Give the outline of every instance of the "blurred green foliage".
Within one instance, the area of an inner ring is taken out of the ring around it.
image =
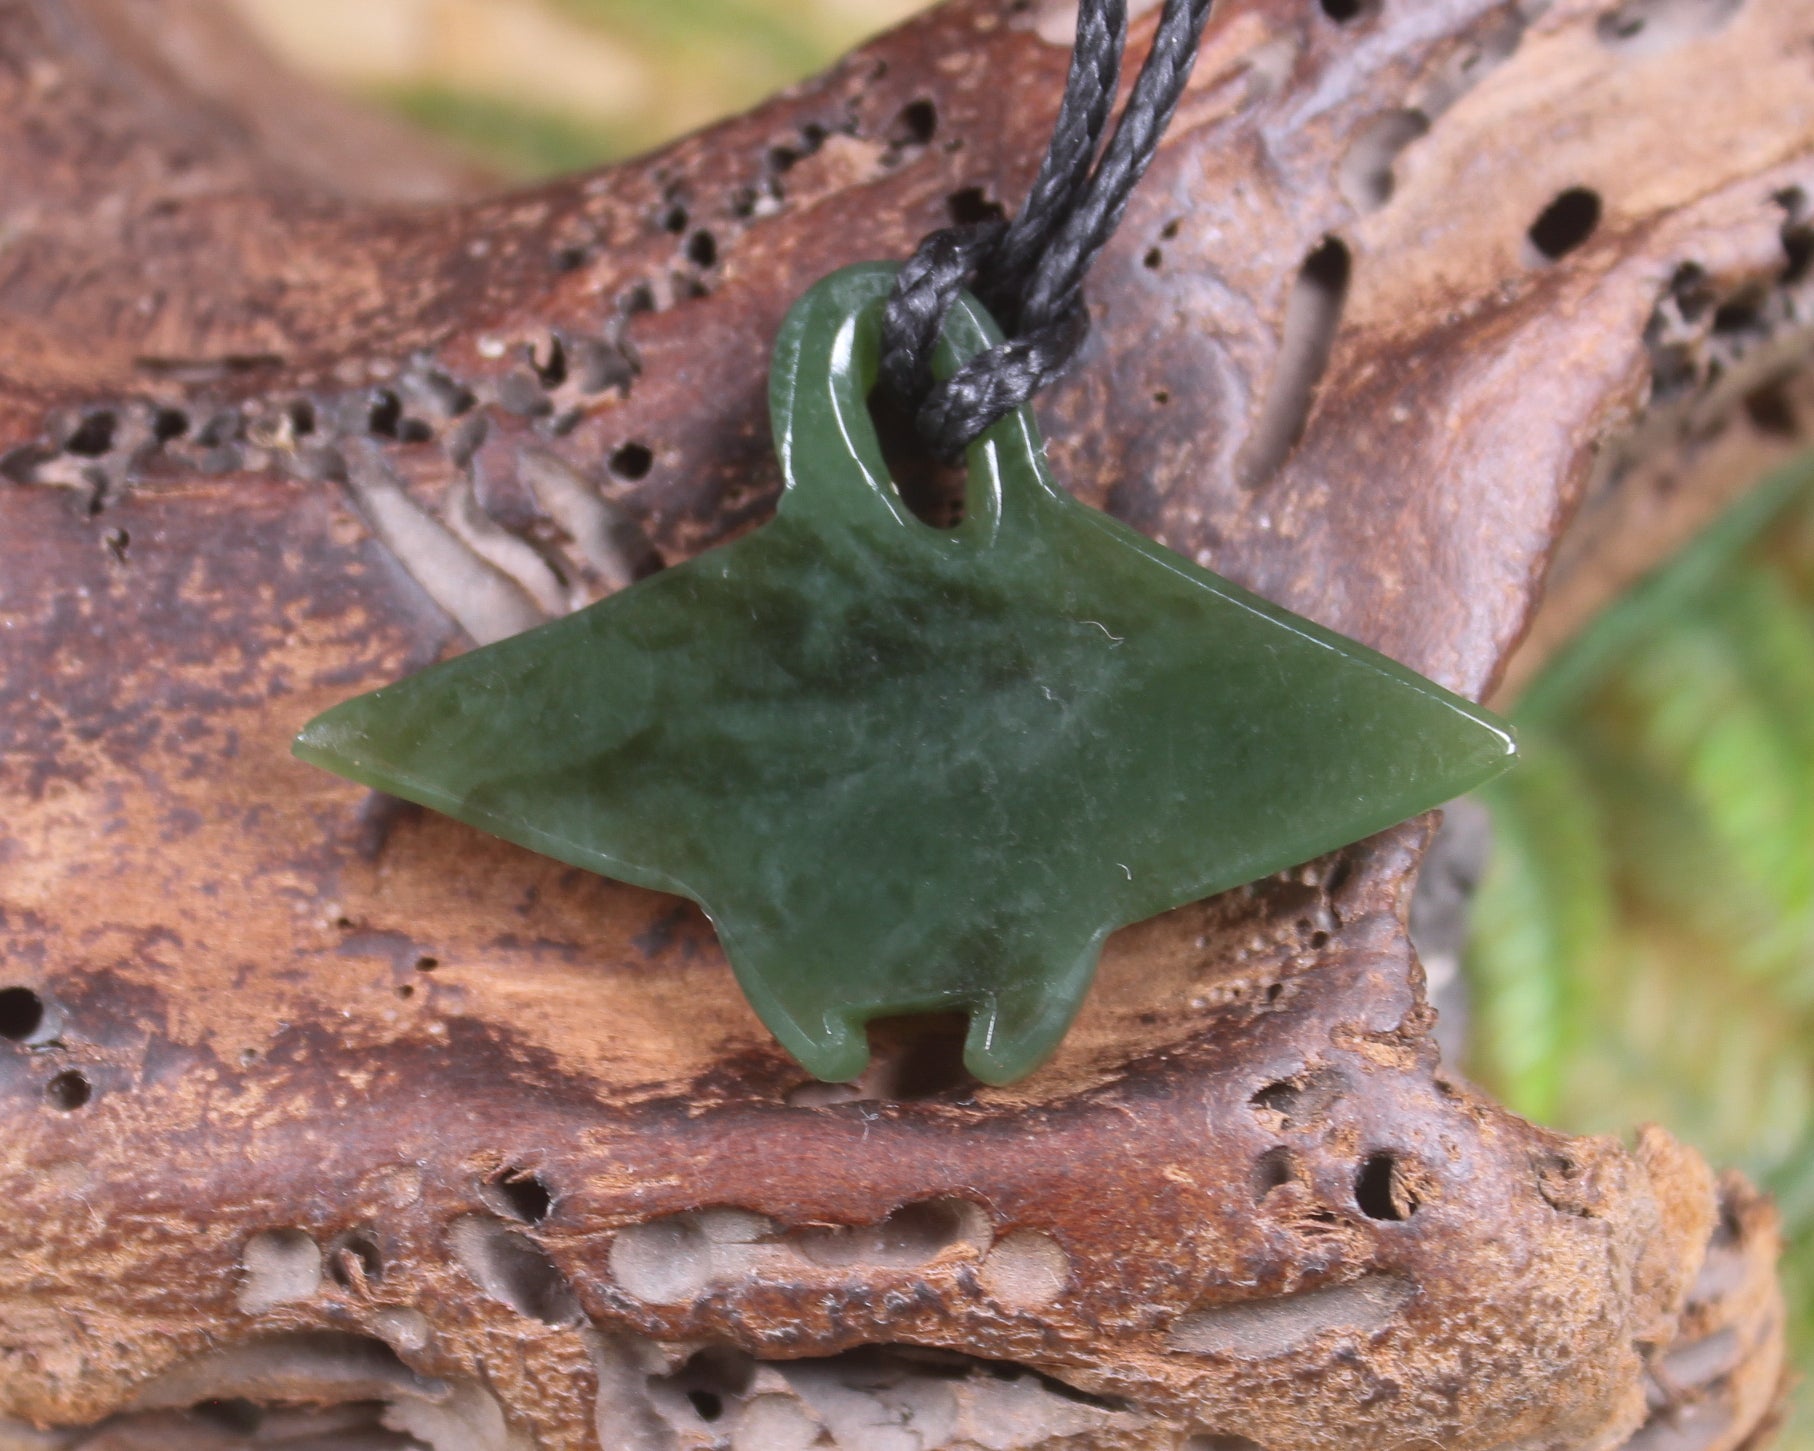
[[[1469,970],[1475,1001],[1468,1069],[1521,1113],[1575,1132],[1619,1132],[1653,1119],[1698,1147],[1717,1165],[1737,1165],[1776,1196],[1785,1223],[1792,1340],[1808,1373],[1814,1349],[1814,457],[1770,480],[1685,552],[1604,613],[1534,684],[1516,711],[1526,761],[1483,794],[1495,817],[1495,853],[1477,902]],[[1781,1445],[1814,1449],[1814,1411],[1805,1400]]]
[[[785,80],[800,78],[829,59],[821,26],[813,24],[811,7],[768,0],[665,0],[653,5],[647,0],[553,0],[554,6],[613,35],[634,40],[646,50],[679,54],[696,66],[703,56],[717,58],[730,51],[738,75],[771,70],[786,72]]]
[[[393,110],[418,125],[438,134],[495,171],[514,178],[525,179],[588,168],[636,149],[636,138],[599,123],[432,83],[393,90],[378,97]]]
[[[863,6],[790,3],[786,0],[540,0],[546,7],[606,36],[634,62],[647,81],[651,101],[607,122],[525,97],[475,93],[430,82],[378,94],[376,99],[509,177],[526,180],[590,166],[647,150],[715,117],[734,113],[819,69],[870,31],[905,12],[912,0],[873,0],[873,15],[866,25]]]

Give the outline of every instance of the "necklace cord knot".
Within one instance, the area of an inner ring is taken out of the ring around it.
[[[1097,154],[1119,84],[1127,27],[1126,0],[1081,0],[1066,86],[1046,156],[1015,220],[942,228],[927,235],[901,269],[883,310],[881,378],[909,412],[921,441],[942,461],[957,461],[971,442],[1066,369],[1087,335],[1089,322],[1083,298],[1083,277],[1120,222],[1133,189],[1146,170],[1188,82],[1212,0],[1166,0],[1155,38],[1107,145]],[[962,289],[970,287],[1008,333],[1004,342],[975,356],[944,381],[934,381],[930,362],[947,314]]]

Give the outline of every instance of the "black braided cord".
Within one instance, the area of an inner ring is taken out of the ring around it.
[[[1087,334],[1088,319],[1082,296],[1083,277],[1116,228],[1177,107],[1193,65],[1212,0],[1166,0],[1155,39],[1106,148],[1096,155],[1118,85],[1127,25],[1125,0],[1082,0],[1067,83],[1050,146],[1024,206],[1011,224],[996,222],[942,229],[929,234],[901,270],[883,311],[882,381],[906,404],[921,438],[937,457],[955,462],[973,440],[1064,370]],[[930,361],[948,311],[968,285],[1008,332],[1007,341],[976,356],[943,382],[934,382]]]

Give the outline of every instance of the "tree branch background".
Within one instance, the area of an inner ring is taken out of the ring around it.
[[[1485,795],[1493,842],[1458,983],[1442,984],[1443,962],[1428,963],[1460,1065],[1518,1112],[1575,1133],[1618,1132],[1634,1122],[1658,1120],[1719,1163],[1741,1167],[1777,1198],[1784,1219],[1791,1336],[1805,1381],[1814,1378],[1814,460],[1768,483],[1675,561],[1623,597],[1512,700],[1527,752],[1524,766]],[[921,6],[915,0],[314,0],[232,0],[264,40],[290,63],[433,130],[506,179],[552,174],[634,153],[751,104]],[[1803,1385],[1781,1444],[1790,1451],[1814,1451],[1814,1399]],[[1756,422],[1789,403],[1762,390],[1749,401]],[[1715,329],[1746,327],[1743,305],[1725,304]],[[1807,238],[1796,265],[1814,267],[1814,238]]]

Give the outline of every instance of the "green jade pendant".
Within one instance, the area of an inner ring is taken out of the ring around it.
[[[895,268],[877,263],[834,273],[797,302],[779,335],[771,377],[771,415],[786,486],[773,522],[566,618],[459,657],[325,712],[296,738],[297,756],[581,868],[692,899],[709,914],[745,994],[786,1049],[823,1080],[851,1080],[867,1066],[869,1018],[930,1011],[967,1010],[966,1066],[998,1085],[1027,1075],[1057,1046],[1078,1009],[1113,929],[1305,861],[1437,805],[1505,770],[1516,751],[1509,728],[1489,714],[1375,652],[1267,603],[1071,498],[1052,482],[1029,409],[1005,417],[968,449],[967,518],[949,531],[920,522],[890,483],[866,401],[877,375],[880,314]],[[939,350],[941,376],[1000,337],[991,319],[967,297],[951,314]]]

